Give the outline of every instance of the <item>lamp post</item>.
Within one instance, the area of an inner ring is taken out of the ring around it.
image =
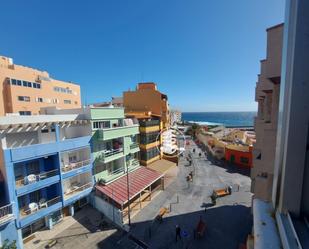
[[[130,152],[127,157],[128,158],[127,163],[127,173],[126,171],[127,179],[127,190],[128,206],[128,223],[130,227],[131,225],[130,210],[130,198],[129,183],[129,167],[130,161],[132,157],[132,155]]]

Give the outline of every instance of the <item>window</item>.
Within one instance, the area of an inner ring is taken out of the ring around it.
[[[30,102],[30,97],[28,96],[18,96],[18,100],[21,101]]]
[[[245,157],[240,157],[240,162],[246,164],[250,163],[249,162],[249,159]]]
[[[110,121],[96,121],[98,122],[93,122],[93,128],[96,129],[110,128]]]
[[[41,84],[39,83],[25,81],[14,79],[10,79],[9,83],[12,85],[16,85],[21,86],[34,88],[39,89],[41,88]]]
[[[48,133],[50,131],[47,129],[43,129],[42,128],[41,133]]]
[[[23,116],[26,115],[24,116],[31,115],[31,111],[19,111],[19,114]]]
[[[37,97],[36,100],[38,102],[43,102],[43,98],[39,97]]]
[[[59,103],[59,100],[58,99],[54,99],[53,98],[52,103],[56,103],[54,104]]]
[[[53,91],[64,93],[72,94],[72,90],[71,90],[68,88],[59,87],[55,86],[53,89],[55,90]]]
[[[71,104],[71,100],[64,100],[64,104]]]

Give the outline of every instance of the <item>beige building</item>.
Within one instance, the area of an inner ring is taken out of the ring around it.
[[[253,167],[251,172],[252,184],[252,191],[257,199],[258,198],[267,201],[271,200],[272,186],[273,182],[274,168],[276,141],[279,101],[281,73],[281,61],[283,38],[283,23],[267,29],[267,52],[266,59],[261,61],[261,71],[258,77],[258,81],[256,87],[256,94],[255,99],[258,103],[258,113],[255,119],[256,142],[254,146],[253,155]]]
[[[48,107],[55,106],[61,109],[81,108],[80,86],[72,83],[56,80],[50,77],[47,71],[41,71],[32,68],[14,64],[11,58],[0,56],[0,90],[2,96],[0,102],[0,116],[2,116],[10,113],[14,113],[22,115],[38,115],[41,107]]]

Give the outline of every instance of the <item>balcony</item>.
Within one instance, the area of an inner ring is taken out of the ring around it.
[[[91,164],[91,159],[89,159],[85,160],[76,162],[71,162],[67,164],[64,164],[61,169],[62,171],[62,173],[66,173],[66,172],[74,170],[88,165]]]
[[[77,185],[79,184],[69,186],[64,194],[64,199],[66,199],[70,198],[75,195],[82,192],[87,189],[92,189],[93,185],[93,183],[91,182],[81,185]]]
[[[105,184],[118,178],[124,174],[125,172],[124,168],[122,167],[121,167],[111,171],[106,170],[102,172],[97,176],[98,180],[104,184]]]
[[[123,152],[123,148],[118,148],[120,149],[105,150],[98,152],[97,151],[95,155],[96,159],[97,159],[102,162],[105,163],[121,158],[124,154]]]
[[[31,174],[27,176],[26,175],[23,179],[19,179],[15,181],[16,185],[16,191],[18,195],[20,195],[45,187],[57,182],[61,179],[58,173],[58,168],[47,172],[43,172],[39,174]]]
[[[99,129],[96,131],[97,137],[98,140],[102,140],[104,141],[122,137],[134,135],[139,133],[139,126],[137,125],[131,125],[129,126],[120,126],[111,128],[103,129]]]
[[[36,183],[40,181],[44,180],[50,177],[52,177],[58,174],[58,169],[55,169],[47,172],[45,172],[38,174],[31,174],[27,176],[24,177],[24,179],[16,180],[16,186],[17,188],[20,187],[31,184]]]
[[[131,144],[130,145],[130,152],[133,153],[137,152],[141,149],[139,149],[139,144],[135,142]]]
[[[89,141],[90,143],[91,136],[83,136],[85,137],[80,137],[76,138],[68,139],[58,142],[55,142],[43,144],[35,144],[27,146],[20,147],[3,150],[7,159],[11,161],[24,161],[29,159],[43,157],[46,155],[55,154],[59,151],[71,150],[80,147],[85,146],[89,146]]]
[[[12,208],[13,208],[12,204],[10,204],[5,206],[4,206],[0,208],[0,225],[2,225],[14,219],[15,218],[13,214]]]
[[[20,217],[22,218],[38,213],[55,205],[58,203],[61,203],[61,197],[59,196],[56,197],[49,200],[46,200],[42,198],[38,203],[34,202],[31,203],[27,206],[21,209],[20,210]]]
[[[135,169],[140,166],[140,163],[138,159],[133,159],[129,161],[127,161],[127,166],[129,169],[130,172],[132,170]]]

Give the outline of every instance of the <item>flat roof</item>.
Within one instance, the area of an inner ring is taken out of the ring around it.
[[[80,120],[84,120],[82,119],[81,119],[79,114],[66,114],[64,115],[39,115],[23,116],[15,115],[17,116],[12,115],[0,117],[0,129],[6,128],[6,126],[19,125],[27,124],[42,123],[47,123],[68,122]]]
[[[268,28],[265,30],[267,31],[278,28],[284,25],[284,23],[280,23],[280,24],[275,25]]]

